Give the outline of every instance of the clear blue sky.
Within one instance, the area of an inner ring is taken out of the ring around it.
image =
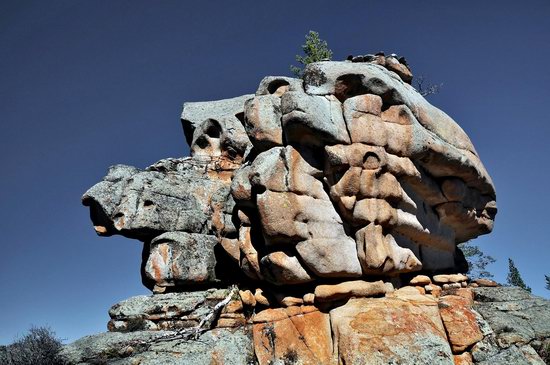
[[[46,1],[0,0],[0,155],[2,170],[0,181],[0,227],[2,247],[0,258],[0,343],[7,343],[33,325],[49,325],[67,341],[105,330],[109,306],[125,298],[148,292],[140,283],[141,243],[120,237],[102,238],[95,236],[86,208],[80,206],[80,194],[103,177],[109,165],[123,163],[144,167],[164,157],[177,157],[189,154],[178,119],[182,102],[225,98],[253,92],[264,75],[285,75],[308,30],[317,30],[332,48],[336,59],[380,50],[406,55],[416,75],[423,74],[433,82],[445,84],[440,93],[429,100],[452,116],[469,134],[496,185],[499,211],[494,232],[475,241],[498,262],[489,268],[502,283],[507,271],[507,257],[512,257],[534,294],[550,296],[544,288],[544,274],[550,274],[549,198],[550,76],[550,1],[524,1],[318,1],[206,1],[193,3],[181,1]]]

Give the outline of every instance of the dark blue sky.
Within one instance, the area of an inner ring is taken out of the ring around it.
[[[381,50],[406,56],[415,73],[445,86],[429,100],[452,116],[469,134],[496,185],[499,211],[494,232],[475,241],[499,261],[489,268],[499,281],[505,281],[508,257],[512,257],[534,294],[550,296],[544,288],[544,274],[550,275],[548,195],[550,122],[548,114],[550,99],[550,4],[549,0],[517,1],[322,1],[300,2],[224,1],[192,2],[176,1],[47,1],[0,0],[0,156],[2,169],[0,223],[2,246],[0,257],[0,343],[7,343],[33,325],[49,325],[67,341],[105,330],[108,308],[121,299],[148,292],[140,283],[141,243],[118,237],[98,238],[92,229],[87,210],[80,205],[80,194],[103,177],[109,165],[123,163],[144,167],[164,157],[176,157],[189,154],[178,119],[182,102],[225,98],[253,92],[264,75],[285,75],[308,30],[317,30],[333,49],[335,59]]]

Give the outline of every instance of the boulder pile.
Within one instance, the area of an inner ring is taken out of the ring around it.
[[[123,164],[111,167],[106,177],[83,195],[83,204],[89,207],[95,231],[102,237],[117,234],[143,242],[142,282],[154,295],[130,298],[110,308],[109,333],[84,338],[64,348],[66,356],[74,363],[163,364],[436,364],[496,363],[502,358],[534,360],[550,333],[548,324],[535,324],[536,318],[524,319],[536,310],[550,317],[548,302],[529,296],[517,316],[525,320],[510,332],[499,332],[503,313],[499,295],[522,296],[517,289],[496,287],[489,281],[469,282],[466,261],[456,245],[491,231],[496,211],[495,188],[468,136],[449,116],[426,101],[410,84],[413,76],[405,60],[379,54],[353,57],[343,62],[324,61],[307,65],[302,79],[269,76],[262,80],[256,93],[220,101],[184,103],[181,120],[191,157],[163,159],[143,170]]]

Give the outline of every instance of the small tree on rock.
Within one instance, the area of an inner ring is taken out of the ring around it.
[[[324,60],[331,60],[333,52],[328,48],[328,45],[326,41],[320,39],[318,33],[314,31],[309,31],[309,33],[305,36],[306,42],[302,45],[302,49],[305,55],[305,56],[300,55],[296,55],[296,61],[300,63],[303,67],[299,67],[292,65],[290,67],[291,72],[297,77],[301,78],[303,75],[303,68],[308,64]]]
[[[414,83],[414,87],[422,96],[427,97],[427,96],[439,93],[443,87],[443,83],[438,84],[434,84],[430,82],[422,75],[415,77]]]
[[[508,259],[509,263],[509,271],[507,277],[507,282],[508,284],[513,286],[517,286],[531,292],[531,288],[526,285],[512,259],[510,258]]]

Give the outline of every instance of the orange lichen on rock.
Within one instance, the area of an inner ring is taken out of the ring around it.
[[[470,346],[484,338],[477,322],[476,316],[471,307],[472,303],[471,299],[456,295],[445,295],[439,299],[439,303],[440,313],[452,348],[454,353],[461,353]]]
[[[314,307],[307,306],[264,310],[254,317],[253,331],[254,347],[257,359],[260,365],[271,364],[277,361],[295,361],[299,359],[301,364],[331,364],[332,348],[332,342],[329,315],[319,311]]]

